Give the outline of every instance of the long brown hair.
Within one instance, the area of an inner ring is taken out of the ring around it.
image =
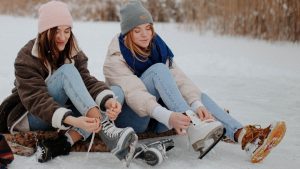
[[[55,27],[43,32],[38,35],[38,48],[39,58],[42,63],[51,67],[52,70],[55,70],[65,63],[65,59],[68,59],[71,63],[72,52],[73,50],[78,51],[77,44],[73,34],[71,30],[69,39],[63,51],[59,51],[59,50],[56,45],[55,40],[56,33],[58,28],[56,27]]]
[[[148,47],[146,48],[142,48],[137,45],[133,42],[133,29],[129,31],[126,35],[124,41],[126,47],[130,50],[133,55],[133,56],[137,56],[138,55],[143,57],[146,58],[150,55],[151,49],[151,41]],[[155,35],[154,28],[152,24],[150,24],[150,28],[152,32],[152,39]]]

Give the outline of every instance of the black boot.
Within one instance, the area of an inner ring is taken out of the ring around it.
[[[41,142],[39,141],[37,146],[37,150],[36,157],[37,155],[37,160],[42,163],[52,159],[60,155],[68,155],[71,149],[71,144],[67,141],[67,137],[64,135],[60,135],[58,138],[49,140],[42,140]]]

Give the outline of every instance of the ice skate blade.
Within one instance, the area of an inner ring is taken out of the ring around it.
[[[136,147],[136,145],[138,141],[138,137],[135,133],[134,135],[132,135],[130,142],[131,142],[129,146],[128,145],[129,150],[125,158],[126,164],[127,169],[129,167],[131,162],[133,159]]]
[[[281,121],[279,122],[277,122],[275,126],[274,124],[274,128],[265,140],[263,144],[254,152],[251,158],[251,162],[253,163],[257,163],[263,160],[270,152],[270,151],[280,143],[284,136],[286,131],[286,127],[285,122]]]
[[[198,141],[193,144],[192,145],[193,149],[196,151],[200,151],[200,149],[204,148],[205,144],[205,140],[210,139],[212,138],[214,141],[218,139],[223,133],[223,127],[221,126],[216,128],[211,132],[212,133],[208,135],[203,139]]]

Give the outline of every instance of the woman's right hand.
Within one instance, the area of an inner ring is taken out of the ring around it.
[[[64,123],[69,124],[69,125],[83,129],[89,132],[96,132],[96,133],[100,131],[102,127],[100,124],[100,119],[96,118],[92,118],[83,116],[77,117],[69,116],[65,118]]]
[[[190,124],[190,120],[189,117],[181,113],[175,112],[173,112],[170,117],[169,120],[169,124],[175,129],[177,133],[181,135],[186,134],[186,131]]]

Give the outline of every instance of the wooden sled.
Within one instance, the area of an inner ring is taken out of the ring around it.
[[[33,155],[36,151],[36,145],[38,140],[49,139],[53,139],[57,137],[58,137],[59,133],[55,131],[30,131],[28,132],[18,132],[14,134],[3,134],[11,148],[14,154],[20,155],[23,156],[29,156]],[[149,132],[138,134],[139,141],[140,140],[151,138],[169,136],[176,135],[176,134],[175,130],[170,130],[164,133],[156,134],[152,132]],[[91,148],[91,152],[109,152],[109,151],[105,144],[103,143],[98,134],[96,134],[95,137],[93,144]],[[89,138],[88,140],[84,141],[80,141],[75,144],[74,145],[71,150],[71,151],[76,152],[87,152],[90,142]],[[226,137],[225,136],[222,140],[222,141],[228,143],[234,144],[237,142],[233,142],[230,138]],[[225,112],[229,113],[228,109],[224,109]]]
[[[33,155],[36,151],[36,147],[38,140],[51,139],[58,137],[59,133],[55,131],[31,131],[27,132],[20,132],[13,134],[3,134],[5,138],[10,146],[14,154],[20,155],[23,156],[29,156]],[[95,138],[90,152],[109,152],[108,148],[106,146],[97,133],[95,136]],[[173,129],[163,133],[157,134],[150,132],[139,134],[138,133],[139,140],[150,138],[160,137],[167,136],[176,135],[176,133]],[[87,152],[89,144],[90,144],[90,139],[89,139],[85,141],[80,141],[75,144],[74,145],[71,150],[71,151],[78,152]]]

